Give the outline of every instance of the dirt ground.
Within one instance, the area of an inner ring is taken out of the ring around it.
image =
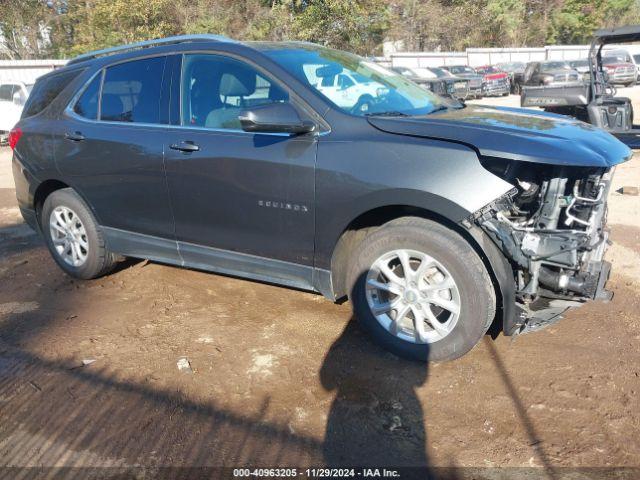
[[[441,478],[640,478],[640,197],[612,193],[610,220],[614,244],[607,255],[615,264],[610,286],[616,293],[612,303],[590,303],[544,331],[513,338],[487,336],[471,353],[452,363],[421,365],[399,359],[373,345],[353,321],[349,304],[337,305],[310,293],[146,262],[126,262],[112,275],[93,281],[74,281],[57,268],[39,238],[22,221],[16,206],[7,148],[0,150],[0,467],[113,467],[100,473],[126,471],[137,478],[152,478],[166,467],[222,466],[233,467],[352,465],[428,466]],[[618,167],[614,186],[640,186],[640,157]],[[177,362],[186,356],[192,371],[178,371]],[[88,470],[61,470],[82,479]],[[513,96],[494,103],[517,105]]]

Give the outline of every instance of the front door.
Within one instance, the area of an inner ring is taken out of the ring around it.
[[[314,247],[314,174],[317,142],[315,134],[300,135],[251,133],[242,131],[238,116],[242,108],[273,102],[291,102],[288,91],[255,67],[234,58],[211,54],[188,54],[183,56],[181,90],[180,125],[171,128],[165,142],[167,176],[176,225],[176,235],[181,255],[187,265],[231,273],[245,274],[250,277],[303,287],[310,286]]]

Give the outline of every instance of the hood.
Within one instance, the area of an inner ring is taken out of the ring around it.
[[[430,78],[414,76],[408,76],[407,78],[414,82],[419,84],[430,83],[440,83],[442,80],[438,78]]]
[[[608,64],[604,65],[605,68],[610,68],[629,67],[634,67],[634,64],[630,63],[622,62],[618,63],[616,63]]]
[[[470,105],[460,109],[453,109],[417,117],[368,117],[368,121],[375,127],[388,133],[438,139],[467,145],[476,150],[483,156],[547,164],[592,167],[609,167],[628,160],[633,155],[629,148],[610,134],[591,125],[560,115],[515,108]]]
[[[498,72],[500,73],[492,73],[484,75],[484,79],[487,80],[496,80],[503,79],[508,77],[507,73],[503,72]]]
[[[471,79],[478,78],[482,78],[482,75],[474,73],[456,73],[455,75],[462,78]]]

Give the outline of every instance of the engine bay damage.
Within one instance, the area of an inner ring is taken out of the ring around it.
[[[517,326],[512,333],[521,333],[537,330],[558,320],[568,308],[578,306],[590,299],[610,300],[613,294],[604,289],[611,265],[602,259],[608,243],[608,232],[605,227],[607,207],[606,203],[614,168],[573,167],[509,161],[498,159],[482,159],[485,168],[511,183],[515,188],[475,214],[471,220],[485,231],[508,259],[513,269],[518,313]]]

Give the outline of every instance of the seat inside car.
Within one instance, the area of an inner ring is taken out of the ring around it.
[[[223,73],[220,79],[220,84],[219,93],[223,100],[222,105],[209,113],[206,119],[205,126],[212,128],[219,128],[240,129],[241,127],[238,116],[244,105],[244,97],[250,96],[255,92],[256,86],[256,73],[247,69],[238,68],[233,71]],[[235,105],[228,103],[229,97],[239,97],[239,103]]]

